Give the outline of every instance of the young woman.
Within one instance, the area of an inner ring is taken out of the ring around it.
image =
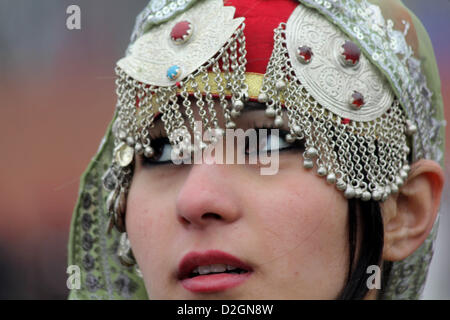
[[[438,73],[431,44],[420,22],[400,1],[317,1],[309,0],[257,1],[188,0],[184,1],[152,1],[139,16],[127,55],[117,63],[117,111],[99,151],[83,177],[80,196],[73,218],[69,248],[69,264],[81,267],[81,287],[70,292],[73,299],[412,299],[420,296],[431,259],[443,182],[443,109]],[[263,173],[270,165],[271,173]]]

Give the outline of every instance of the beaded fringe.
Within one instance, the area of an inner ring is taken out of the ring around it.
[[[365,201],[372,200],[386,200],[390,194],[398,192],[398,188],[402,186],[408,175],[410,168],[408,164],[408,156],[410,149],[407,144],[407,119],[398,101],[394,101],[390,109],[376,120],[365,122],[353,121],[337,116],[317,103],[296,77],[290,62],[285,42],[285,24],[281,24],[275,31],[275,46],[269,62],[261,91],[258,100],[266,105],[266,114],[275,118],[275,126],[282,126],[282,104],[286,108],[289,121],[290,134],[288,138],[292,141],[296,139],[305,139],[305,150],[303,154],[303,163],[305,168],[312,169],[316,163],[317,169],[317,174],[326,178],[329,183],[336,184],[337,189],[344,191],[346,198],[360,198]]]
[[[244,104],[248,99],[248,88],[245,82],[246,56],[245,38],[243,30],[246,25],[242,24],[216,55],[182,81],[176,82],[170,87],[159,87],[142,83],[126,74],[120,67],[116,67],[117,78],[116,82],[118,99],[117,108],[117,118],[113,126],[113,132],[115,139],[115,145],[113,162],[104,177],[104,187],[110,192],[107,202],[107,211],[111,218],[111,226],[115,226],[120,232],[125,232],[125,211],[126,197],[131,180],[133,159],[135,154],[152,157],[154,152],[148,130],[152,126],[158,111],[162,113],[161,119],[170,142],[174,150],[178,150],[180,154],[186,150],[186,140],[183,135],[191,130],[194,134],[198,134],[195,125],[194,109],[196,110],[202,121],[203,128],[217,132],[223,132],[219,125],[214,103],[209,76],[210,71],[214,74],[214,81],[219,93],[219,101],[226,128],[232,129],[236,127],[233,119],[239,116]],[[193,93],[196,108],[193,108],[188,90]],[[180,105],[183,107],[187,122],[180,110]],[[226,99],[226,93],[231,94],[231,99]],[[205,148],[206,144],[202,143],[200,147]]]

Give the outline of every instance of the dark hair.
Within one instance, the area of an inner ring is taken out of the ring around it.
[[[371,200],[366,202],[359,199],[352,199],[348,201],[349,237],[349,269],[346,283],[338,299],[343,300],[354,300],[363,299],[367,294],[369,290],[366,283],[368,278],[367,267],[371,265],[380,265],[381,261],[384,242],[384,233],[383,222],[379,202]],[[359,252],[356,252],[358,245],[358,232],[361,232],[361,237],[359,245]]]

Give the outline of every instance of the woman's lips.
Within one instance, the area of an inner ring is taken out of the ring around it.
[[[225,290],[236,286],[242,283],[250,277],[252,273],[252,268],[237,258],[227,253],[217,250],[210,250],[203,253],[195,252],[188,253],[180,262],[178,270],[178,278],[185,289],[186,289],[192,292],[201,293],[216,292]],[[199,275],[191,278],[188,277],[196,267],[208,265],[213,265],[216,264],[222,264],[231,266],[248,271],[240,274],[230,273],[215,273],[203,275]]]
[[[209,293],[221,291],[237,286],[242,283],[250,277],[251,272],[247,272],[241,274],[221,273],[206,275],[202,275],[191,278],[186,278],[180,281],[184,288],[192,292],[199,293]]]

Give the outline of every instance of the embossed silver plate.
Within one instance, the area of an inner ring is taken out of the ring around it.
[[[384,76],[370,62],[362,53],[357,67],[343,67],[340,61],[341,47],[349,38],[341,31],[318,12],[299,4],[287,21],[286,32],[286,38],[289,57],[297,77],[313,97],[325,108],[342,117],[358,121],[371,121],[383,114],[392,104],[394,96],[392,91]],[[311,48],[314,54],[310,63],[304,64],[297,59],[296,53],[299,46],[307,46]],[[361,109],[356,110],[350,106],[349,101],[354,91],[360,92],[364,97],[365,105]]]
[[[159,86],[170,86],[175,84],[174,80],[170,80],[167,76],[167,71],[171,66],[178,65],[181,69],[181,75],[176,81],[181,81],[196,70],[211,58],[224,46],[244,20],[244,18],[233,19],[235,8],[230,6],[224,6],[223,0],[206,0],[198,3],[188,10],[175,18],[152,29],[137,40],[130,48],[130,55],[118,61],[117,65],[133,78],[144,83]],[[170,36],[172,28],[179,22],[184,20],[191,21],[194,25],[194,32],[189,40],[182,45],[174,44]]]

